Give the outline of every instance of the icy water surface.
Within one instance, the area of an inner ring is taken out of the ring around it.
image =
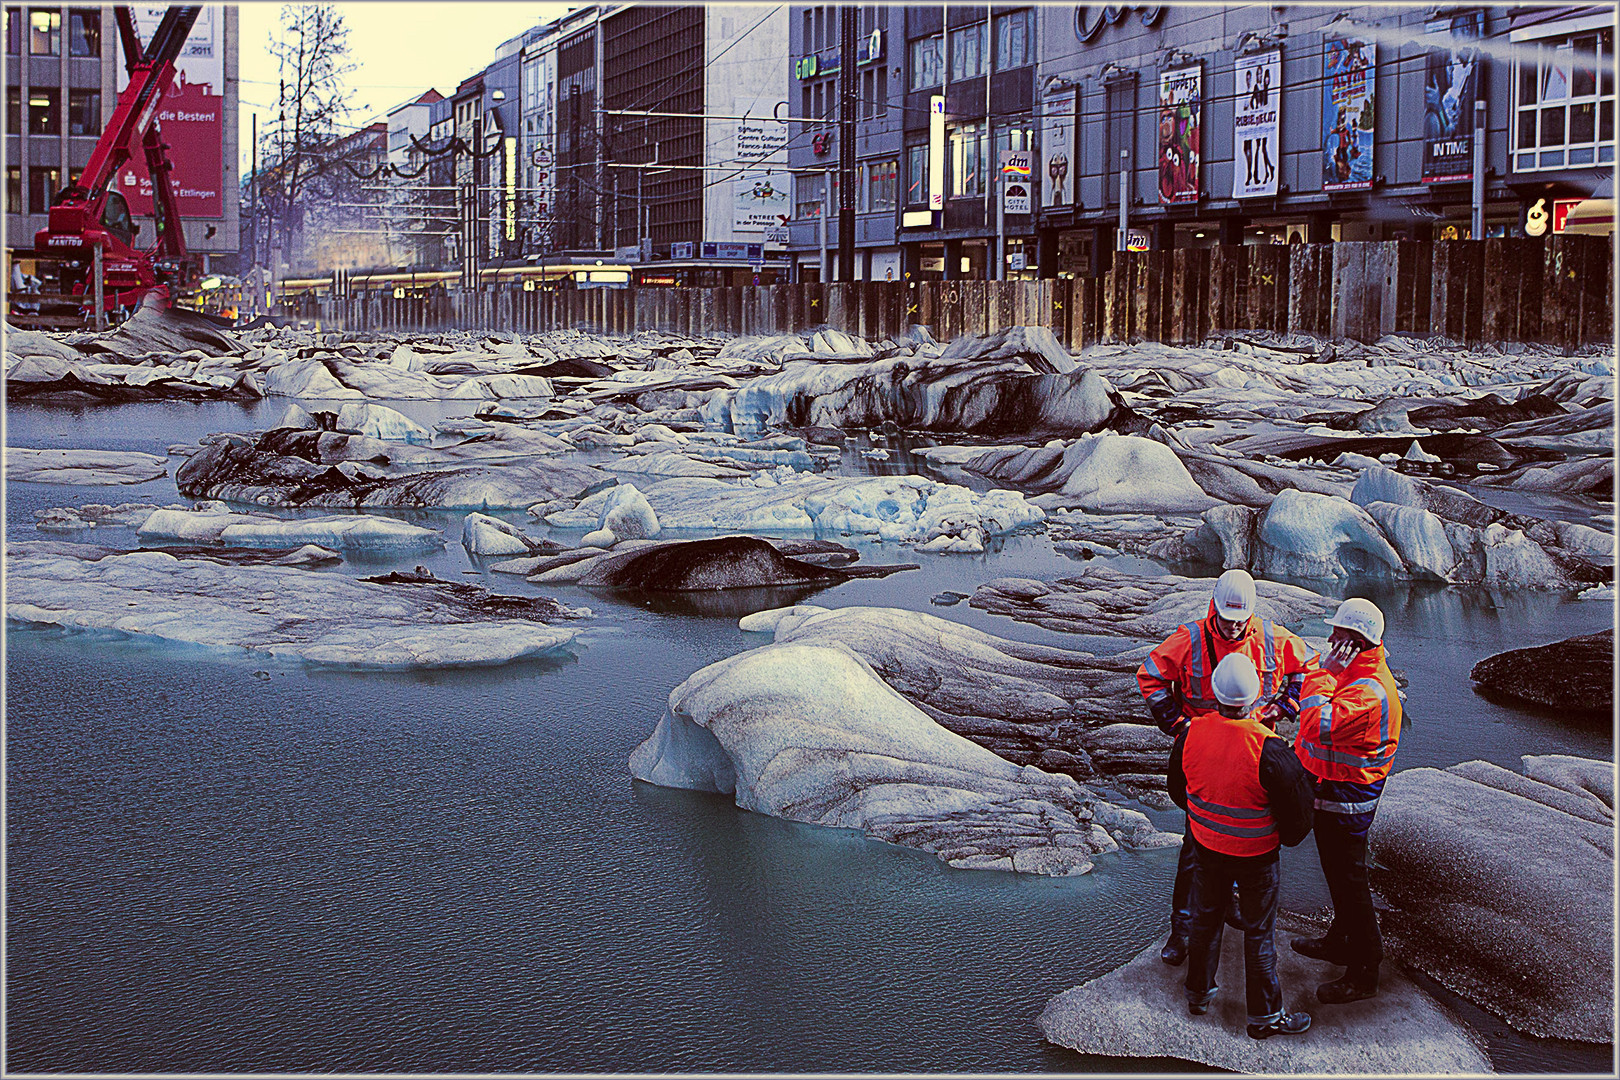
[[[1052,995],[1121,964],[1164,933],[1174,850],[1103,857],[1092,874],[1068,881],[949,869],[926,855],[740,811],[726,799],[631,782],[626,758],[651,731],[672,688],[702,666],[762,642],[722,614],[559,589],[550,594],[597,611],[572,658],[476,671],[365,675],[53,631],[8,635],[8,1054],[13,1071],[1184,1071],[1184,1063],[1085,1057],[1044,1044],[1032,1022]],[[1412,681],[1399,767],[1440,766],[1482,757],[1516,769],[1521,753],[1613,754],[1609,731],[1487,703],[1468,689],[1467,669],[1485,654],[1607,626],[1609,606],[1538,594],[1385,588],[1372,594],[1390,615],[1390,654]],[[809,602],[911,607],[1022,640],[1111,648],[929,599],[1006,573],[1051,578],[1078,569],[1042,536],[1019,536],[984,558],[915,556],[907,549],[860,543],[864,563],[920,561],[923,570],[838,586]],[[211,431],[266,426],[283,406],[127,406],[112,410],[13,410],[12,444],[155,450]],[[31,510],[94,501],[174,501],[170,479],[123,489],[10,485],[8,539],[38,539]],[[1608,1070],[1607,1051],[1522,1039],[1474,1009],[1500,1070]],[[1327,901],[1310,843],[1285,854],[1284,905],[1309,910]],[[458,544],[421,561],[443,577],[479,580]],[[459,537],[460,514],[408,515]],[[537,592],[519,578],[483,575],[506,592]],[[129,530],[96,531],[85,539],[130,546]],[[440,406],[406,407],[419,423],[437,418]],[[368,574],[395,563],[338,568]]]

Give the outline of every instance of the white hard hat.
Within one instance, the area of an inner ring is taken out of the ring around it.
[[[1246,707],[1254,703],[1261,695],[1261,681],[1252,660],[1244,654],[1235,652],[1227,655],[1217,664],[1212,677],[1213,690],[1217,701],[1224,706]]]
[[[1256,602],[1256,585],[1249,573],[1241,569],[1231,569],[1222,574],[1216,584],[1213,597],[1216,614],[1221,618],[1236,622],[1245,621],[1253,614]]]
[[[1328,625],[1352,630],[1375,645],[1380,644],[1385,622],[1384,617],[1379,608],[1370,601],[1362,598],[1351,598],[1342,602]]]

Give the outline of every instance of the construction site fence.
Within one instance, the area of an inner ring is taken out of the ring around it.
[[[1559,236],[1541,239],[1417,242],[1400,241],[1248,246],[1114,253],[1111,270],[1095,278],[1018,281],[886,281],[717,288],[652,287],[524,290],[519,286],[397,297],[384,293],[306,299],[283,309],[287,315],[319,319],[327,330],[430,332],[454,330],[537,332],[569,328],[608,336],[656,330],[694,338],[712,334],[767,335],[830,327],[873,340],[898,336],[917,323],[942,341],[1016,325],[1047,326],[1072,350],[1099,343],[1194,344],[1225,333],[1266,332],[1369,342],[1393,333],[1471,343],[1542,343],[1568,348],[1613,340],[1613,247],[1609,236]]]

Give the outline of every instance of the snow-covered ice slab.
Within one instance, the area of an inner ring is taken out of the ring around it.
[[[111,451],[80,449],[35,449],[8,447],[4,451],[5,472],[7,480],[74,485],[117,485],[142,483],[167,475],[167,458],[131,451]]]
[[[952,866],[1065,876],[1089,872],[1097,855],[1127,847],[1170,845],[1179,839],[1156,830],[1143,814],[1106,804],[1071,778],[1015,764],[946,729],[890,686],[855,651],[843,644],[777,643],[724,660],[694,674],[671,693],[668,708],[651,736],[630,755],[632,776],[658,785],[730,794],[743,809],[825,826],[857,829],[874,838],[931,852]]]
[[[137,528],[137,537],[146,542],[213,543],[232,546],[270,548],[294,548],[310,544],[334,550],[353,552],[400,552],[432,550],[444,546],[444,538],[437,530],[416,526],[397,519],[375,515],[337,515],[314,518],[281,519],[271,516],[231,511],[219,502],[191,510],[168,508],[153,510]]]
[[[1477,1074],[1494,1072],[1480,1037],[1401,974],[1393,963],[1385,963],[1377,997],[1343,1006],[1317,1007],[1313,987],[1338,976],[1339,969],[1297,955],[1285,943],[1291,936],[1313,936],[1321,931],[1283,914],[1278,919],[1276,961],[1286,1007],[1312,1012],[1313,1026],[1303,1035],[1254,1040],[1246,1034],[1242,934],[1224,930],[1219,968],[1221,987],[1206,1016],[1189,1016],[1185,1001],[1185,967],[1171,968],[1159,960],[1161,941],[1155,941],[1124,966],[1054,997],[1036,1022],[1048,1041],[1087,1054],[1127,1058],[1172,1058],[1200,1063],[1242,1074],[1319,1074],[1392,1075]]]
[[[1388,781],[1370,837],[1374,886],[1391,904],[1382,920],[1402,959],[1530,1035],[1609,1043],[1614,1039],[1614,762],[1549,754],[1523,757],[1523,774],[1483,761],[1470,761],[1444,769],[1418,768],[1395,772]]]
[[[558,652],[574,638],[576,631],[533,621],[467,618],[466,611],[429,590],[363,583],[341,575],[270,565],[231,566],[200,558],[178,558],[158,550],[109,555],[104,549],[64,543],[24,542],[7,547],[8,622],[104,632],[315,663],[364,668],[428,668],[491,665]]]
[[[733,531],[811,531],[874,535],[885,541],[926,543],[945,537],[982,545],[985,538],[1044,521],[1044,512],[1015,491],[995,490],[981,494],[919,476],[840,477],[812,476],[783,468],[736,483],[704,478],[675,478],[640,487],[663,529],[709,529]],[[569,510],[545,513],[547,524],[565,528],[595,528],[611,493],[597,492]]]

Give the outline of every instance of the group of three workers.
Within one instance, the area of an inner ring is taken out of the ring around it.
[[[1248,572],[1233,569],[1220,576],[1206,618],[1181,625],[1150,654],[1137,673],[1141,690],[1159,727],[1175,739],[1167,777],[1170,796],[1188,817],[1175,883],[1170,936],[1160,955],[1171,966],[1190,961],[1185,983],[1190,1014],[1203,1015],[1213,999],[1223,921],[1243,930],[1249,1035],[1255,1039],[1307,1031],[1312,1017],[1284,1009],[1275,961],[1274,928],[1279,892],[1278,846],[1298,844],[1313,830],[1334,910],[1326,935],[1290,941],[1295,952],[1345,967],[1344,975],[1317,988],[1318,1001],[1343,1004],[1376,995],[1382,946],[1367,877],[1367,837],[1401,732],[1401,703],[1382,648],[1384,616],[1370,600],[1344,600],[1331,620],[1327,652],[1320,656],[1292,632],[1256,614],[1256,586]],[[1298,720],[1300,733],[1292,747],[1273,730],[1281,719]]]

